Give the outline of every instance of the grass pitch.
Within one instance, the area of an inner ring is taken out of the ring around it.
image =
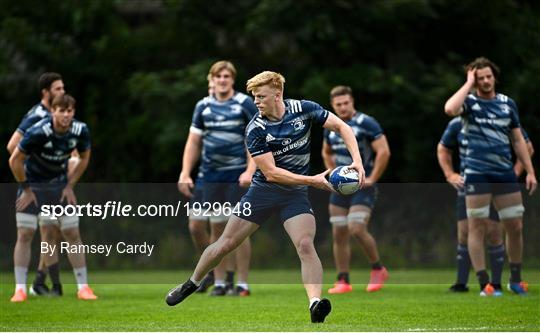
[[[80,301],[75,298],[76,285],[64,284],[64,296],[60,298],[30,297],[26,303],[13,304],[8,301],[13,291],[12,273],[1,273],[0,296],[1,331],[8,331],[536,331],[540,330],[540,271],[527,271],[524,278],[530,282],[530,294],[526,297],[520,297],[505,291],[503,298],[479,298],[477,284],[471,284],[471,292],[463,294],[451,294],[446,291],[454,278],[454,271],[417,270],[413,271],[390,271],[390,280],[383,290],[375,293],[365,293],[364,288],[369,275],[369,271],[355,271],[351,274],[353,281],[358,281],[352,293],[341,295],[328,295],[326,291],[333,279],[333,272],[327,272],[325,276],[324,296],[331,300],[333,309],[324,324],[310,324],[307,300],[303,287],[299,282],[299,270],[276,271],[255,271],[251,273],[252,297],[210,297],[206,294],[196,294],[174,307],[167,306],[164,301],[167,291],[177,283],[189,276],[188,272],[91,272],[92,287],[99,297],[98,301]],[[61,276],[66,283],[74,281],[71,275],[67,273]]]

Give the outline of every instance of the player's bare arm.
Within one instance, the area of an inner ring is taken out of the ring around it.
[[[26,158],[26,154],[25,154],[16,147],[9,160],[9,164],[13,174],[17,182],[21,183],[25,183],[27,180],[25,175],[24,166],[24,162]],[[32,202],[37,205],[37,200],[35,194],[29,186],[25,186],[23,194],[17,199],[16,203],[16,207],[17,211],[21,211],[28,207]]]
[[[453,165],[452,150],[448,149],[443,145],[439,143],[437,147],[437,156],[439,164],[441,168],[448,183],[452,185],[454,188],[459,189],[463,187],[464,183],[463,177],[458,173],[454,172]]]
[[[325,141],[324,140],[321,152],[321,153],[325,167],[331,170],[335,168],[336,166],[334,153],[330,145]]]
[[[307,185],[329,191],[334,191],[325,177],[329,170],[314,176],[309,176],[299,175],[282,168],[276,166],[271,151],[257,156],[253,158],[256,164],[268,181],[284,185]]]
[[[514,165],[514,172],[518,178],[521,175],[525,170],[523,165],[519,159],[517,159]],[[527,142],[526,143],[529,155],[532,159],[532,157],[534,154],[534,147],[531,141],[530,140]]]
[[[361,187],[363,187],[365,180],[365,172],[363,166],[357,141],[353,131],[351,127],[338,117],[330,112],[329,115],[323,127],[327,129],[335,132],[339,134],[343,140],[354,162],[348,167],[355,169],[359,175],[359,182]]]
[[[10,155],[13,154],[14,151],[17,146],[21,140],[22,140],[23,136],[19,131],[15,131],[12,135],[6,147]]]
[[[178,187],[179,191],[188,198],[192,198],[192,194],[191,190],[193,189],[194,185],[193,181],[191,177],[191,173],[200,156],[202,148],[202,135],[198,134],[199,133],[190,132],[186,143],[182,160],[182,169],[180,175],[179,174]]]
[[[537,182],[534,170],[529,152],[522,133],[520,127],[517,128],[513,128],[511,132],[512,145],[514,150],[517,157],[523,165],[527,173],[526,180],[526,188],[531,196],[534,193],[537,187]]]
[[[390,150],[386,136],[382,135],[371,143],[371,147],[376,155],[374,160],[373,169],[369,177],[366,178],[366,184],[367,186],[375,184],[380,178],[386,169],[391,155]]]
[[[248,151],[246,149],[246,154],[247,166],[245,171],[240,175],[238,180],[241,187],[248,187],[251,183],[252,178],[254,173],[255,173],[257,166]]]
[[[449,98],[445,104],[444,109],[446,114],[453,117],[460,115],[463,111],[462,107],[469,92],[474,88],[475,84],[475,75],[477,69],[473,68],[468,70],[467,75],[467,79],[465,83],[453,96]]]
[[[66,201],[67,204],[76,204],[77,202],[73,189],[76,184],[88,166],[91,154],[91,150],[90,149],[78,154],[80,159],[80,161],[76,165],[72,172],[70,173],[69,177],[68,182],[65,188],[63,189],[61,197],[60,202]]]

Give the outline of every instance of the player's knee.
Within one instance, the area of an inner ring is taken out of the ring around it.
[[[333,225],[332,229],[333,239],[334,243],[342,243],[340,242],[348,241],[349,237],[349,231],[348,229],[346,217],[343,217],[345,224],[337,226],[338,225]]]
[[[64,229],[63,228],[62,233],[64,237],[67,242],[72,243],[80,242],[81,238],[80,237],[80,233],[78,228],[67,228],[69,229]]]
[[[313,241],[311,237],[305,237],[299,240],[297,244],[297,251],[300,256],[302,256],[311,255],[314,251],[314,246]]]
[[[517,219],[521,219],[525,210],[524,206],[521,204],[520,204],[508,207],[499,210],[498,213],[500,219],[502,220]]]
[[[347,226],[338,229],[343,229],[345,230],[334,231],[333,234],[333,242],[337,244],[342,244],[348,242],[349,238],[349,234],[348,227]]]
[[[458,234],[458,243],[461,244],[467,244],[468,238],[468,233],[464,233],[466,234]]]
[[[51,243],[55,243],[59,239],[57,231],[58,228],[54,226],[50,225],[46,226],[41,226],[40,229],[41,237],[43,241],[46,241]]]
[[[210,228],[211,236],[217,238],[221,236],[222,235],[226,225],[226,223],[218,223],[214,222],[209,225],[211,226]]]
[[[217,250],[219,255],[225,255],[235,250],[239,243],[230,237],[222,237],[216,242],[217,246]]]
[[[461,244],[467,244],[468,234],[468,229],[466,228],[462,228],[458,230],[458,243]]]
[[[505,221],[505,229],[509,236],[521,235],[523,227],[523,223],[522,223],[521,219],[513,219],[515,220]]]
[[[17,234],[17,242],[22,243],[31,243],[34,233],[35,233],[35,229],[25,228],[19,228]]]
[[[476,208],[467,208],[467,214],[468,218],[477,219],[487,219],[489,216],[490,208],[489,204],[485,206]]]
[[[202,221],[194,220],[196,221],[190,221],[189,224],[189,230],[191,235],[196,236],[203,236],[206,232],[206,224]]]
[[[349,232],[353,235],[357,237],[362,237],[366,235],[367,235],[368,231],[367,229],[367,225],[362,223],[363,224],[357,223],[351,223],[347,226],[349,227]]]
[[[487,244],[490,246],[497,246],[503,243],[503,238],[501,233],[494,231],[493,231],[489,233],[487,239]]]

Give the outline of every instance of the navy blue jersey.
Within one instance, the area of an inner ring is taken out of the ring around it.
[[[503,174],[512,171],[513,165],[510,138],[510,133],[512,129],[520,127],[517,107],[514,101],[510,98],[501,94],[497,94],[495,98],[488,100],[480,98],[470,93],[466,99],[463,106],[463,131],[467,141],[467,147],[465,155],[465,174]]]
[[[463,119],[460,117],[456,117],[449,122],[441,138],[440,143],[447,148],[452,150],[459,149],[460,169],[460,174],[463,174],[465,170],[465,164],[467,144],[468,142],[464,134],[463,129],[462,123]],[[529,142],[529,137],[526,131],[521,127],[521,131],[526,142]]]
[[[260,115],[254,118],[246,128],[246,146],[252,157],[271,152],[275,161],[276,166],[300,175],[308,175],[310,158],[311,128],[314,123],[323,125],[330,114],[318,104],[312,101],[287,99],[285,103],[285,112],[283,118],[278,121],[272,121]],[[261,170],[257,169],[253,177],[251,186],[260,187],[278,188],[288,190],[303,189],[305,185],[291,186],[281,185],[274,183],[269,183]]]
[[[245,169],[247,164],[246,151],[244,143],[245,129],[250,120],[257,114],[258,110],[250,97],[242,93],[236,92],[233,97],[223,102],[218,101],[212,96],[206,97],[198,102],[195,108],[190,131],[202,135],[203,144],[200,170],[207,181],[233,181],[238,179],[222,179],[230,175],[230,171]]]
[[[384,134],[382,129],[378,122],[374,118],[360,112],[356,112],[354,116],[346,122],[353,130],[354,133],[357,140],[366,175],[369,176],[372,172],[375,154],[370,144],[375,140],[379,138]],[[336,166],[350,165],[353,161],[342,138],[336,133],[325,128],[324,135],[324,139],[326,143],[330,145],[335,155]]]
[[[23,138],[17,147],[28,156],[25,162],[25,172],[29,182],[43,183],[44,182],[50,183],[63,182],[67,182],[67,164],[73,150],[77,149],[81,154],[91,148],[89,129],[86,124],[74,119],[68,132],[61,135],[54,132],[53,127],[52,118],[45,118],[27,130]]]
[[[17,130],[20,134],[24,135],[27,130],[36,123],[40,121],[45,118],[50,117],[51,115],[48,109],[40,102],[31,108],[23,118],[21,122],[17,128]]]
[[[465,167],[465,156],[467,144],[467,141],[464,134],[462,130],[462,117],[456,117],[451,120],[448,124],[441,138],[440,143],[447,148],[451,150],[459,149],[460,174],[463,174]]]

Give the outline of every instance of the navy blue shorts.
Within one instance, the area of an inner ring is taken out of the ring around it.
[[[344,208],[350,208],[351,206],[358,205],[366,206],[372,209],[376,203],[377,195],[378,190],[376,186],[372,186],[361,189],[355,193],[347,196],[336,193],[331,193],[329,203]]]
[[[291,218],[301,214],[309,214],[313,215],[313,211],[310,203],[308,199],[308,193],[307,189],[297,190],[285,190],[272,188],[256,187],[251,186],[247,192],[240,200],[240,211],[234,214],[243,219],[260,225],[276,213],[282,223]]]
[[[202,204],[203,200],[203,187],[201,182],[200,181],[196,181],[192,192],[192,196],[190,200],[190,207],[193,206],[194,203],[197,203]]]
[[[33,203],[30,204],[22,211],[19,213],[23,213],[35,215],[39,215],[41,212],[41,205],[64,205],[66,204],[65,200],[62,204],[60,201],[62,194],[63,188],[64,190],[66,184],[32,184],[31,188],[35,195],[37,200],[38,205],[37,206]],[[23,188],[19,188],[17,194],[17,199],[21,196],[23,192]]]
[[[494,195],[499,195],[517,192],[520,192],[520,186],[517,181],[517,177],[513,171],[501,175],[479,174],[465,174],[465,187],[466,195],[471,195],[486,194],[490,193]]]
[[[456,208],[457,220],[459,221],[468,219],[467,215],[465,194],[463,193],[458,193],[456,203]],[[494,220],[492,221],[499,222],[500,220],[498,214],[492,203],[490,206],[489,219]]]
[[[212,204],[217,202],[222,204],[227,203],[233,206],[239,202],[242,197],[246,192],[246,189],[241,187],[238,182],[233,183],[205,183],[201,184],[202,190],[202,201],[207,202]]]

